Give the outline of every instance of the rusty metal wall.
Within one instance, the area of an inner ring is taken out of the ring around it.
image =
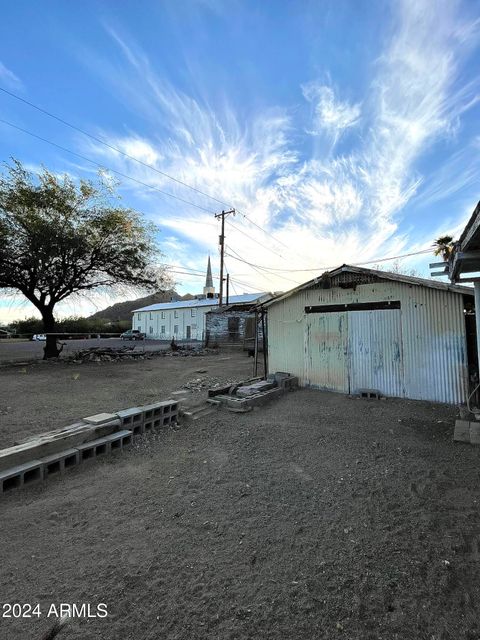
[[[348,356],[348,340],[347,313],[329,313],[327,314],[307,314],[305,320],[305,384],[332,391],[349,392],[348,368],[346,360]]]
[[[348,312],[348,340],[350,383],[349,393],[356,393],[361,389],[377,389],[387,396],[401,397],[405,396],[401,318],[401,310],[397,309],[390,310],[362,311]]]
[[[394,396],[443,402],[454,404],[465,402],[467,391],[467,362],[463,294],[390,281],[374,283],[360,284],[354,289],[335,287],[328,289],[314,288],[299,292],[286,299],[271,305],[268,310],[269,354],[269,371],[288,371],[298,376],[303,385],[320,386],[323,379],[319,372],[315,381],[308,359],[316,356],[310,354],[307,316],[316,314],[305,314],[305,306],[361,302],[400,301],[401,335],[400,362],[395,365],[394,358],[400,358],[392,342],[392,330],[390,326],[386,348],[377,355],[378,363],[383,362],[382,371],[377,371],[377,377]],[[382,313],[372,310],[377,333],[381,334]],[[348,366],[355,366],[349,386],[360,369],[358,359]],[[365,372],[369,367],[364,358],[362,366]],[[400,365],[404,371],[399,384]],[[349,344],[350,357],[355,345]],[[349,316],[363,312],[349,312]],[[344,390],[339,382],[338,391]],[[390,310],[383,313],[389,314],[396,313]]]

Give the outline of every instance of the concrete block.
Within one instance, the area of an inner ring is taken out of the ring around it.
[[[465,442],[470,443],[470,422],[463,420],[456,420],[455,424],[454,435],[454,441]]]
[[[154,421],[152,420],[145,420],[144,425],[144,433],[149,433],[153,431],[154,427]]]
[[[20,488],[25,485],[34,483],[43,480],[43,463],[39,460],[33,460],[28,463],[16,466],[12,468],[0,472],[0,484],[1,492],[3,493],[15,488]]]
[[[470,422],[470,431],[469,429],[470,435],[470,443],[472,444],[476,444],[476,445],[480,444],[480,422]]]
[[[99,425],[104,424],[116,419],[118,417],[114,414],[108,413],[100,413],[84,418],[83,421],[94,425]]]
[[[132,430],[123,430],[105,437],[97,439],[79,446],[78,449],[80,456],[80,462],[81,462],[118,451],[131,444],[133,435]]]
[[[118,430],[120,425],[120,419],[116,419],[96,426],[82,421],[65,427],[31,437],[30,439],[7,449],[0,450],[0,470],[6,469],[51,455],[71,448],[75,448],[79,445],[109,434]]]
[[[120,420],[123,429],[131,429],[134,435],[138,435],[144,432],[144,407],[135,407],[120,411],[116,414]]]
[[[361,398],[372,399],[380,399],[381,395],[382,395],[380,391],[375,389],[358,389],[357,392],[357,396],[358,394]]]
[[[80,461],[80,453],[78,449],[72,449],[74,448],[62,451],[43,458],[40,460],[43,464],[44,472],[44,479],[55,474],[62,474],[70,468],[77,465]]]

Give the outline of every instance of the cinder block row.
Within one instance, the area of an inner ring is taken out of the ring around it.
[[[128,430],[123,430],[110,435],[84,444],[77,447],[80,457],[80,462],[84,462],[86,460],[110,454],[117,451],[121,451],[125,447],[131,444],[133,435],[132,431]]]
[[[121,450],[132,443],[133,437],[177,422],[179,406],[178,402],[173,400],[167,400],[140,407],[136,407],[120,411],[115,414],[102,413],[87,417],[78,425],[78,429],[85,429],[86,425],[92,425],[96,433],[103,436],[85,443],[77,444],[83,434],[79,434],[74,446],[31,461],[22,463],[0,471],[0,495],[12,489],[43,480],[54,474],[62,474],[69,468],[82,463],[87,460],[110,454]]]
[[[122,427],[131,430],[133,435],[137,435],[147,433],[177,421],[178,409],[178,401],[163,401],[152,404],[128,409],[116,413],[120,420]]]
[[[20,488],[26,485],[41,481],[53,475],[62,474],[70,468],[93,458],[119,451],[132,443],[133,433],[129,430],[123,430],[105,437],[82,444],[75,448],[69,449],[25,464],[19,465],[10,469],[0,472],[0,494],[16,488]]]

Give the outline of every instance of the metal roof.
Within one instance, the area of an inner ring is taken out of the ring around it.
[[[138,312],[159,311],[175,309],[207,307],[213,307],[218,306],[218,298],[204,298],[200,299],[187,300],[163,303],[159,303],[133,310],[132,313]],[[229,306],[237,304],[253,303],[263,296],[265,296],[264,292],[258,293],[250,293],[233,296],[229,296]]]
[[[413,285],[426,287],[463,294],[474,295],[473,288],[446,283],[433,280],[384,271],[370,269],[362,267],[358,267],[344,264],[338,268],[325,272],[319,276],[282,294],[263,303],[260,304],[267,307],[280,301],[286,299],[299,292],[309,288],[319,283],[322,278],[335,276],[343,272],[349,272],[357,274],[373,275],[381,279],[395,281]]]

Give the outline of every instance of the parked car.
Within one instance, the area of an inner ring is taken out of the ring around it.
[[[134,330],[130,329],[120,335],[122,340],[144,340],[146,336],[145,337],[145,333],[140,332],[139,330]]]
[[[46,335],[44,334],[34,334],[32,337],[32,341],[46,341]]]
[[[0,329],[0,339],[4,339],[12,337],[12,333],[6,330],[2,329]]]

